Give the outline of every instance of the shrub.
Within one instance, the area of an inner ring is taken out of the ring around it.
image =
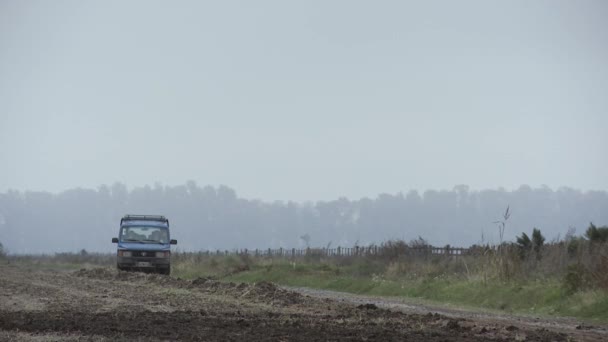
[[[596,227],[593,223],[590,223],[590,225],[587,230],[585,234],[585,235],[590,241],[595,242],[604,243],[608,241],[608,226],[598,227],[600,228]]]
[[[600,260],[595,263],[594,269],[591,275],[594,282],[599,288],[608,289],[608,255],[599,255]]]
[[[568,294],[572,294],[584,288],[587,288],[590,284],[590,276],[588,271],[580,264],[575,264],[577,265],[572,265],[567,268],[567,272],[563,280],[563,285],[565,289]]]
[[[390,241],[383,242],[380,246],[380,250],[383,258],[387,259],[390,261],[394,261],[398,260],[400,256],[406,254],[409,248],[408,244],[402,240],[388,240]]]
[[[541,249],[544,244],[546,238],[542,235],[540,230],[536,228],[533,229],[532,238],[532,243],[534,251],[539,255]]]
[[[567,241],[567,251],[569,256],[572,257],[577,256],[582,245],[583,246],[585,242],[584,238],[579,237],[575,237]]]
[[[525,233],[523,231],[521,236],[516,237],[516,242],[519,252],[520,258],[524,259],[526,257],[532,246],[532,242],[528,235]]]
[[[540,259],[541,255],[540,253],[545,241],[545,237],[544,237],[539,229],[533,227],[532,238],[530,238],[527,234],[522,232],[522,235],[516,237],[516,245],[518,249],[519,255],[522,260],[528,256],[529,252],[534,251],[535,255],[538,260]]]

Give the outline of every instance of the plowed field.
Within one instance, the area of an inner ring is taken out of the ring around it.
[[[167,340],[202,341],[316,341],[394,341],[525,341],[601,340],[607,335],[585,330],[571,331],[519,325],[515,322],[479,320],[471,316],[462,317],[422,312],[409,313],[397,308],[388,309],[371,301],[356,302],[331,298],[287,290],[265,282],[251,285],[220,282],[212,279],[182,280],[166,276],[119,272],[112,269],[99,268],[72,272],[30,269],[15,265],[1,265],[0,270],[0,340],[35,341],[69,340],[74,341],[163,341]]]

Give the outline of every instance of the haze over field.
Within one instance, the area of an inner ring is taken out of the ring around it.
[[[189,249],[300,245],[299,235],[310,232],[316,244],[382,241],[393,237],[414,238],[420,233],[434,244],[475,244],[508,204],[525,203],[513,213],[518,233],[537,225],[551,236],[565,233],[572,224],[582,233],[589,221],[607,225],[608,153],[608,1],[418,1],[308,1],[297,3],[280,1],[162,2],[138,1],[0,1],[0,240],[14,251],[46,251],[106,248],[105,243],[88,242],[76,226],[87,225],[78,210],[80,203],[96,227],[110,227],[95,237],[106,240],[116,231],[116,220],[128,210],[164,213],[189,225],[182,238],[190,242],[218,233],[216,241],[187,245]],[[352,212],[372,200],[375,207],[395,211],[386,222],[381,210],[358,232],[330,220],[334,215],[314,217],[319,201],[342,204]],[[229,201],[217,206],[222,214],[239,219],[197,230],[197,210],[210,207],[193,197],[209,183],[214,191],[207,191],[209,204],[222,198],[219,189],[230,189]],[[58,241],[51,247],[30,241],[46,222],[64,223],[75,237],[72,243]],[[444,194],[449,204],[424,206],[429,212],[413,219],[414,208],[405,209],[409,191],[416,190],[425,203],[425,192]],[[475,213],[445,209],[459,206],[457,184],[467,184],[467,199],[490,192],[503,199],[477,205]],[[295,225],[297,213],[284,220],[272,215],[291,210],[288,201],[295,201],[311,226]],[[157,202],[137,199],[117,204],[111,188],[133,197],[155,191]],[[248,228],[255,242],[237,241]],[[192,206],[182,219],[178,203]],[[258,223],[249,225],[250,215],[259,215]],[[172,200],[174,192],[188,197]],[[198,187],[183,185],[191,179]]]
[[[599,225],[608,223],[608,193],[604,191],[582,192],[564,187],[556,191],[546,187],[533,189],[525,185],[512,192],[497,190],[472,191],[462,184],[451,191],[434,191],[382,194],[374,198],[351,200],[344,198],[313,203],[278,202],[265,202],[240,198],[233,189],[223,186],[218,187],[200,186],[191,181],[183,185],[173,187],[147,186],[128,191],[124,185],[101,186],[98,190],[74,189],[55,195],[42,192],[19,192],[0,193],[0,237],[12,253],[32,253],[88,250],[109,252],[116,248],[110,242],[110,238],[117,235],[120,218],[126,213],[164,213],[171,221],[172,237],[179,240],[179,249],[191,250],[290,248],[380,245],[390,239],[412,240],[421,237],[434,245],[468,246],[472,244],[497,244],[501,242],[496,221],[501,220],[506,207],[510,207],[511,216],[506,223],[504,241],[512,241],[524,231],[529,235],[534,227],[539,228],[549,241],[575,234],[582,235],[591,221]]]

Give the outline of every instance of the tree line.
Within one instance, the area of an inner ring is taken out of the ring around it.
[[[179,240],[178,248],[191,251],[224,249],[289,248],[368,245],[381,243],[393,239],[410,240],[422,237],[432,245],[468,246],[474,244],[497,244],[503,241],[514,241],[523,232],[538,228],[549,239],[557,239],[578,230],[578,234],[584,234],[591,221],[601,226],[608,223],[608,193],[604,191],[582,191],[566,187],[555,190],[545,186],[534,188],[524,185],[510,192],[504,189],[472,190],[462,184],[450,190],[431,190],[379,195],[374,198],[349,199],[345,198],[318,202],[266,201],[238,197],[235,189],[225,186],[200,186],[192,180],[183,185],[171,186],[160,185],[137,187],[130,190],[122,182],[91,189],[78,188],[56,193],[12,190],[0,194],[0,241],[9,253],[49,253],[80,250],[108,252],[114,248],[109,239],[117,235],[119,220],[126,213],[167,215],[171,224],[172,237]],[[508,206],[510,216],[505,220],[503,214]],[[531,240],[534,245],[534,233]]]

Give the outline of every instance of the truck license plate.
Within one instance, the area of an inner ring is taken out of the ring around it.
[[[151,266],[150,262],[137,262],[136,265],[138,267],[149,267]]]

